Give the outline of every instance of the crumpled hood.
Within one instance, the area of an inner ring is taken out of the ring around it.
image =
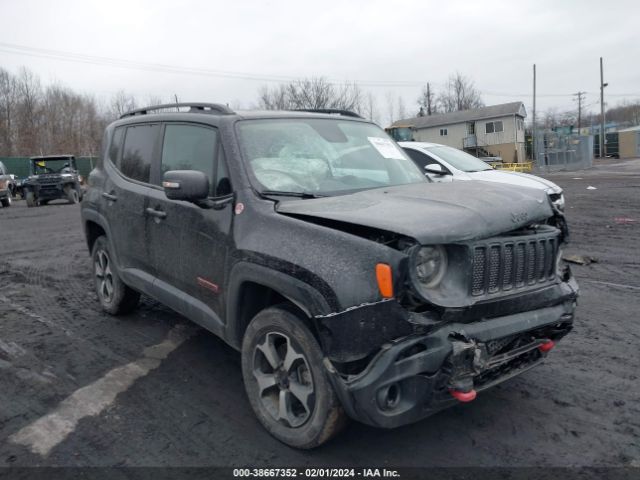
[[[550,191],[554,193],[559,193],[563,190],[559,186],[552,182],[543,178],[529,174],[524,173],[495,170],[485,170],[487,171],[473,172],[466,173],[470,178],[476,180],[480,180],[493,182],[506,183],[513,185],[518,185],[533,188],[541,188],[546,191]]]
[[[283,201],[278,203],[276,209],[278,213],[302,217],[314,217],[381,229],[414,238],[423,244],[456,242],[489,237],[516,229],[532,222],[545,220],[553,215],[546,193],[542,190],[478,181],[470,182],[426,184],[421,183],[369,190],[347,195],[314,199]]]

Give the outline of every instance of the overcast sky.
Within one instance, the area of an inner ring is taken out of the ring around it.
[[[599,56],[604,57],[607,103],[613,106],[625,98],[640,100],[640,1],[632,1],[424,1],[361,0],[205,1],[144,1],[0,0],[0,66],[15,73],[23,65],[38,74],[45,85],[55,81],[105,100],[121,88],[143,99],[151,95],[168,99],[176,93],[181,101],[215,101],[250,107],[256,100],[259,86],[301,77],[324,76],[336,82],[354,81],[377,96],[381,123],[387,124],[387,96],[401,95],[409,111],[414,112],[421,85],[429,81],[438,89],[456,70],[474,81],[487,105],[523,100],[531,117],[532,91],[532,64],[537,63],[539,108],[557,107],[560,111],[577,108],[571,93],[586,90],[586,104],[591,110],[599,109]]]

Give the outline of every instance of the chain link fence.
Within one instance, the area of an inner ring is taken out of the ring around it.
[[[541,172],[548,172],[566,170],[568,171],[586,169],[591,167],[593,162],[594,142],[593,136],[583,136],[572,134],[566,134],[550,131],[538,131],[536,139],[536,157],[534,160],[534,170]]]

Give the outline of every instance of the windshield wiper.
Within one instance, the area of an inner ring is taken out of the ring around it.
[[[300,198],[307,199],[318,198],[325,197],[322,195],[316,195],[311,193],[303,192],[294,192],[282,191],[264,190],[259,192],[263,195],[276,196],[287,196]]]

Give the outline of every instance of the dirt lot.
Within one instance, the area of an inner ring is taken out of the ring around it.
[[[555,174],[549,177],[565,188],[572,241],[567,253],[594,256],[599,262],[573,268],[582,289],[575,330],[552,353],[544,365],[479,396],[477,401],[451,409],[416,424],[387,432],[352,423],[343,435],[312,453],[293,450],[275,441],[260,427],[249,406],[242,386],[239,354],[211,335],[147,298],[138,312],[123,318],[110,318],[98,309],[77,206],[57,204],[29,210],[21,200],[8,209],[0,209],[0,465],[121,466],[347,466],[640,466],[640,318],[640,161],[606,162],[589,171]],[[146,348],[162,343],[170,332],[181,336],[164,355],[147,364],[148,372],[135,371],[129,384],[117,384],[118,394],[102,405],[89,405],[77,391],[104,378],[112,370],[152,356]],[[16,433],[61,407],[77,414],[76,422],[65,426],[65,434],[46,449],[16,440]]]

